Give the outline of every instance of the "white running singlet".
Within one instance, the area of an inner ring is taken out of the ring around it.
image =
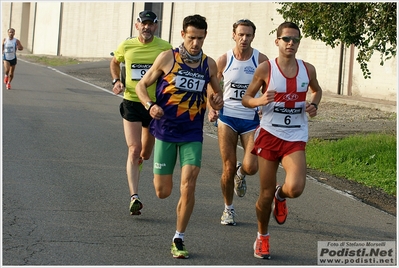
[[[11,40],[8,38],[7,37],[4,43],[4,59],[7,60],[12,60],[16,58],[17,38],[14,38]]]
[[[269,81],[267,86],[267,90],[276,90],[275,101],[268,104],[262,107],[262,116],[260,126],[278,138],[288,141],[308,141],[308,120],[306,112],[306,100],[309,82],[309,77],[308,72],[304,63],[302,60],[297,60],[297,73],[294,77],[290,78],[285,77],[278,66],[277,59],[268,61],[269,67]]]
[[[240,61],[236,59],[231,49],[227,53],[227,63],[223,73],[223,79],[224,83],[223,92],[224,105],[223,110],[223,115],[248,120],[253,120],[258,108],[247,108],[242,105],[242,98],[252,80],[255,70],[258,66],[259,50],[253,49],[252,57],[245,61]]]

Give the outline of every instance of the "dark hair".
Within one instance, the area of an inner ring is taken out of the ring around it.
[[[280,24],[277,30],[277,37],[280,37],[282,33],[283,29],[288,28],[290,28],[298,30],[299,34],[299,37],[301,37],[301,32],[297,24],[296,24],[292,22],[285,22],[281,24]]]
[[[206,18],[200,15],[196,14],[195,15],[191,15],[184,18],[183,23],[183,31],[186,32],[186,29],[189,27],[187,26],[192,26],[198,29],[205,29],[203,30],[207,31],[207,25]]]
[[[249,26],[253,28],[253,34],[255,34],[256,28],[255,24],[251,21],[247,19],[241,19],[239,20],[233,24],[233,30],[234,34],[236,32],[236,28],[240,25]]]

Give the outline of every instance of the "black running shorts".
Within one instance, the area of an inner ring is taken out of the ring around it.
[[[147,111],[143,105],[139,102],[135,102],[124,99],[120,105],[120,113],[122,117],[126,120],[130,122],[142,122],[142,126],[144,127],[148,127],[152,119],[153,118],[149,115],[149,111]]]

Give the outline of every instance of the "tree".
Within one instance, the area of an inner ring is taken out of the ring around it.
[[[364,78],[370,78],[371,74],[368,68],[368,62],[375,51],[380,52],[380,66],[389,59],[396,56],[397,30],[397,7],[396,2],[356,2],[340,3],[336,2],[332,3],[298,2],[282,2],[277,12],[281,14],[286,21],[291,21],[295,23],[300,27],[304,37],[309,37],[314,40],[321,40],[333,48],[341,43],[348,47],[352,44],[359,50],[356,60],[360,65]]]

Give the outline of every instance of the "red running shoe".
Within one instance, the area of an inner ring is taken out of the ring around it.
[[[254,257],[264,259],[269,259],[271,258],[269,250],[269,235],[265,236],[261,236],[260,238],[257,238],[254,244]]]
[[[275,196],[274,198],[274,205],[273,214],[276,221],[280,225],[285,223],[288,214],[288,210],[285,198],[284,201],[279,201]],[[281,186],[277,185],[276,188],[276,192],[278,192],[280,190]]]

